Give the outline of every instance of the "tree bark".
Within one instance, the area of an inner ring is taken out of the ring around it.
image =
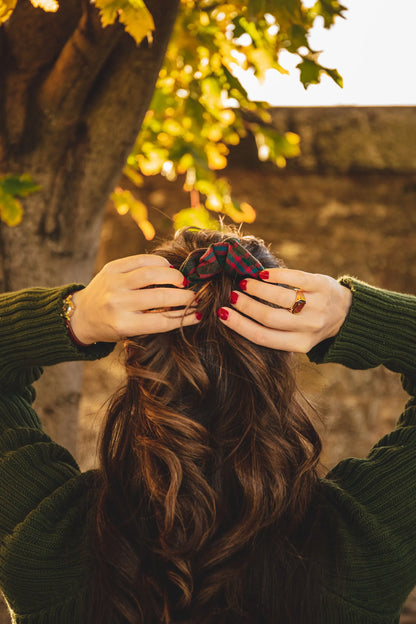
[[[27,0],[20,0],[12,17],[0,30],[0,175],[29,173],[41,187],[40,191],[23,200],[24,216],[21,224],[13,228],[0,223],[0,290],[15,290],[33,285],[50,286],[71,282],[85,283],[90,279],[97,250],[104,206],[121,173],[127,157],[134,143],[151,99],[179,6],[179,0],[147,0],[156,25],[152,46],[145,42],[138,46],[119,24],[102,29],[96,8],[83,0],[66,0],[55,15],[34,8]],[[39,398],[35,404],[47,429],[57,441],[75,451],[77,434],[77,413],[82,373],[77,365],[69,364],[49,369],[37,386]],[[8,622],[8,616],[0,614],[0,624]]]

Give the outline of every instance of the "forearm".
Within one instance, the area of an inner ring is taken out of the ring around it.
[[[343,278],[340,282],[350,287],[353,293],[353,299],[350,311],[336,338],[321,342],[308,353],[309,360],[318,363],[329,362],[340,363],[352,369],[368,369],[382,364],[391,370],[409,375],[416,375],[416,355],[415,351],[416,333],[416,297],[378,289],[351,278]]]
[[[26,383],[31,383],[32,373],[35,379],[38,374],[33,369],[66,361],[95,359],[108,354],[114,345],[105,343],[98,344],[86,349],[81,349],[74,344],[70,337],[61,314],[63,298],[81,285],[69,285],[61,288],[46,289],[36,288],[0,295],[0,384],[3,388],[14,384],[24,378]]]

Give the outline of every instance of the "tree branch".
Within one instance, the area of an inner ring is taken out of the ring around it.
[[[156,25],[153,44],[149,47],[145,41],[138,47],[129,35],[123,34],[118,46],[114,49],[91,88],[90,97],[77,127],[82,134],[65,150],[54,183],[53,194],[44,227],[49,232],[59,231],[64,238],[67,231],[76,237],[92,227],[96,212],[103,206],[119,178],[128,155],[135,141],[153,94],[155,85],[166,51],[179,5],[179,0],[173,0],[167,7],[164,0],[157,0],[150,7]],[[67,197],[73,197],[75,193],[82,197],[82,206],[67,205]],[[76,227],[66,227],[65,220],[70,220]]]
[[[7,68],[8,72],[16,72],[29,73],[33,76],[37,75],[41,69],[51,65],[56,58],[64,43],[76,27],[82,13],[81,0],[64,0],[56,13],[49,13],[39,8],[34,8],[28,0],[18,0],[16,7],[11,17],[3,26],[7,43],[8,55],[10,63]]]
[[[5,140],[8,150],[11,146],[16,150],[24,134],[27,120],[28,104],[33,87],[40,79],[46,68],[52,65],[63,44],[67,39],[79,20],[81,13],[81,5],[80,0],[68,0],[62,3],[57,13],[47,13],[39,8],[34,8],[28,0],[19,0],[11,17],[0,30],[3,34],[5,56],[7,61],[3,76],[3,107],[2,114]]]
[[[66,126],[76,120],[84,106],[86,96],[106,60],[124,33],[124,29],[118,24],[104,28],[102,27],[97,9],[85,1],[83,13],[75,30],[65,44],[60,54],[42,86],[39,93],[38,100],[40,108],[44,114],[59,126]]]
[[[147,3],[155,21],[155,30],[153,43],[149,46],[145,40],[138,48],[130,37],[123,38],[99,76],[93,90],[85,116],[88,127],[90,150],[90,162],[95,161],[94,166],[98,165],[97,156],[111,146],[114,162],[120,163],[120,168],[109,174],[108,193],[120,174],[129,153],[133,146],[151,101],[158,76],[172,32],[180,2],[173,0],[167,5],[163,0],[152,0]],[[107,183],[107,173],[100,169],[100,185]],[[113,131],[117,123],[117,133]],[[95,158],[91,152],[97,154]]]

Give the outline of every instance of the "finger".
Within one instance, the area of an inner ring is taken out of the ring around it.
[[[170,265],[169,261],[164,257],[154,254],[139,254],[117,259],[106,264],[103,270],[114,273],[125,273],[146,266],[154,266],[169,267]]]
[[[127,272],[122,276],[121,276],[123,287],[134,290],[157,284],[171,284],[174,286],[182,288],[187,285],[187,281],[181,272],[168,266],[146,265]]]
[[[269,276],[265,281],[277,284],[284,284],[289,286],[307,291],[314,290],[316,283],[316,275],[314,274],[297,270],[281,268],[273,268],[269,269],[265,269],[266,273],[268,272]]]
[[[288,310],[289,306],[281,308],[274,308],[267,304],[257,301],[251,297],[239,292],[237,301],[232,304],[235,309],[259,323],[269,328],[287,330],[293,331],[298,330],[304,325],[304,318],[300,319],[295,315],[290,314]],[[292,304],[294,300],[294,291],[289,291],[292,295]],[[260,298],[265,299],[263,295]]]
[[[136,291],[130,291],[128,299],[128,305],[131,310],[142,311],[157,308],[187,307],[195,302],[195,293],[192,291],[173,288],[153,288],[149,289]]]
[[[129,331],[126,335],[132,336],[137,335],[159,333],[164,333],[182,327],[192,326],[200,322],[200,320],[196,315],[194,310],[188,310],[184,315],[184,311],[160,312],[156,312],[138,316],[132,324]]]
[[[272,329],[259,324],[252,320],[243,316],[236,311],[226,307],[221,309],[228,311],[229,314],[227,319],[220,318],[219,320],[228,327],[252,342],[258,345],[274,349],[292,352],[305,352],[304,335],[300,332],[294,332]]]
[[[240,288],[246,293],[278,306],[288,309],[292,306],[296,299],[296,291],[291,288],[287,288],[273,284],[264,283],[253,279],[247,280],[245,285],[243,280],[240,284]]]

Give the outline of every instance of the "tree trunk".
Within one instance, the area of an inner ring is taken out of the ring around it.
[[[65,0],[57,13],[51,14],[35,8],[26,0],[19,0],[13,16],[0,30],[0,175],[29,173],[41,187],[40,191],[23,200],[25,213],[21,224],[13,228],[0,224],[0,290],[14,290],[33,285],[51,286],[71,282],[86,282],[90,279],[97,249],[104,207],[109,194],[119,179],[127,156],[133,145],[150,102],[179,6],[179,0],[148,0],[147,4],[154,18],[156,27],[152,45],[144,41],[139,47],[119,24],[102,29],[95,6],[80,0]],[[80,392],[81,373],[78,365],[64,364],[49,370],[37,387],[39,396],[37,408],[48,430],[56,440],[75,451],[77,432],[77,411]],[[0,616],[0,624],[10,621],[6,615]]]

